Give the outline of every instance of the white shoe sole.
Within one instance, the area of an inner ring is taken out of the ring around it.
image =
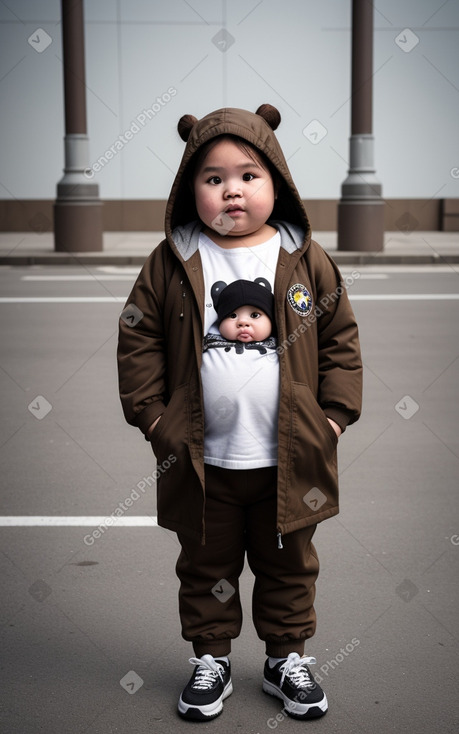
[[[209,720],[218,716],[223,711],[223,701],[233,693],[232,681],[230,680],[225,687],[221,697],[218,698],[215,702],[206,705],[198,706],[186,703],[182,700],[182,696],[179,697],[178,709],[179,713],[182,717],[193,720]]]

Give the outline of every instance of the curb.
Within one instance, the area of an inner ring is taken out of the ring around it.
[[[90,265],[94,266],[103,265],[112,265],[127,266],[129,265],[142,266],[147,258],[149,253],[142,255],[122,255],[105,253],[98,253],[76,252],[71,254],[59,253],[44,253],[0,256],[0,265],[20,266],[43,265]]]

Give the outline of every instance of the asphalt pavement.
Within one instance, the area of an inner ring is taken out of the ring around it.
[[[359,326],[365,367],[364,408],[361,420],[341,437],[339,449],[341,513],[319,526],[315,539],[321,564],[316,603],[318,627],[306,650],[318,660],[313,668],[329,698],[329,713],[318,721],[300,722],[285,718],[280,701],[261,693],[264,647],[257,638],[251,620],[252,573],[245,567],[241,581],[245,626],[232,651],[234,694],[225,701],[223,715],[211,722],[195,725],[177,718],[176,701],[192,670],[190,645],[181,639],[177,605],[178,584],[174,568],[179,549],[175,535],[155,525],[154,456],[138,431],[125,424],[118,398],[115,356],[118,316],[139,266],[104,265],[0,267],[1,352],[0,389],[3,416],[0,429],[1,495],[0,564],[2,584],[0,607],[0,731],[10,734],[114,734],[161,734],[200,730],[226,733],[263,734],[270,731],[353,734],[456,734],[459,729],[459,706],[457,693],[459,529],[458,488],[459,266],[441,259],[439,265],[342,264]]]

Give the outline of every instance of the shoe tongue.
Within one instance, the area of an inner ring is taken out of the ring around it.
[[[221,664],[214,659],[212,655],[205,655],[198,659],[193,659],[195,663],[198,667],[199,675],[216,674],[220,675]]]

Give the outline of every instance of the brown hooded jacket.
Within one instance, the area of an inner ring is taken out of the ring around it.
[[[166,207],[165,238],[149,256],[130,294],[120,322],[118,361],[120,394],[126,421],[146,432],[158,416],[162,416],[150,439],[159,466],[167,467],[158,479],[158,521],[161,526],[205,540],[204,421],[200,369],[202,357],[204,310],[204,282],[198,243],[202,225],[197,216],[188,175],[198,149],[211,139],[224,134],[241,137],[263,153],[277,173],[281,183],[270,223],[280,231],[281,245],[274,286],[280,377],[280,397],[278,427],[278,508],[276,533],[285,534],[321,521],[338,513],[337,437],[326,417],[334,419],[342,428],[358,419],[361,407],[362,371],[357,326],[339,270],[322,248],[311,239],[309,221],[272,128],[262,116],[264,105],[257,114],[233,108],[220,109],[197,121],[190,117],[188,142]]]

